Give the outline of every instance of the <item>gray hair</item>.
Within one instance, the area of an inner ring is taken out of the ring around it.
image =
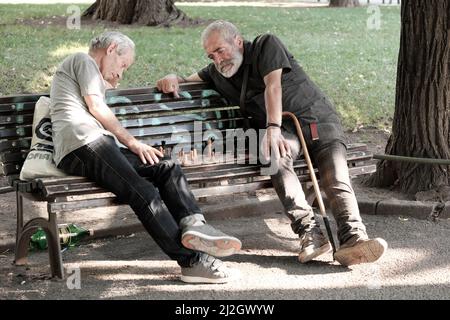
[[[134,51],[135,47],[134,42],[130,38],[123,34],[119,32],[115,31],[108,31],[92,39],[90,43],[89,52],[93,52],[99,49],[105,49],[109,47],[113,43],[117,44],[117,51],[118,55],[122,55],[128,50],[130,49]]]
[[[239,31],[235,25],[227,21],[222,20],[218,20],[213,22],[204,29],[201,36],[202,45],[204,45],[206,40],[212,35],[210,34],[217,32],[223,39],[229,43],[232,43],[236,36],[242,37]]]

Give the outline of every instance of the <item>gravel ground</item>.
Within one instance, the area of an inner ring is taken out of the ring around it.
[[[226,232],[240,237],[243,242],[243,249],[239,254],[225,259],[228,266],[237,269],[241,275],[240,280],[221,285],[189,285],[179,281],[180,271],[176,263],[167,259],[145,232],[122,237],[94,241],[63,253],[65,267],[81,272],[78,284],[75,277],[77,271],[70,270],[67,280],[51,280],[47,278],[49,270],[46,252],[32,253],[28,268],[12,266],[13,254],[8,252],[0,254],[0,299],[162,299],[166,300],[189,299],[273,299],[277,300],[336,299],[450,299],[450,248],[448,241],[450,234],[450,220],[442,220],[437,223],[395,216],[363,216],[370,235],[382,237],[389,243],[389,250],[377,263],[346,268],[331,261],[331,254],[302,266],[297,260],[298,241],[291,231],[288,220],[279,214],[268,214],[261,217],[245,217],[233,219],[215,220],[210,223]],[[79,284],[79,288],[70,289]]]

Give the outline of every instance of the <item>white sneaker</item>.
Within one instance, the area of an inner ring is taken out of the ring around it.
[[[214,284],[225,283],[239,278],[239,272],[236,270],[228,268],[225,265],[222,261],[214,257],[204,253],[201,253],[198,261],[194,263],[191,267],[181,267],[181,281],[188,283],[209,283]]]

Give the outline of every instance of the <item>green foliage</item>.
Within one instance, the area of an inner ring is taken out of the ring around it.
[[[390,126],[394,107],[396,70],[400,28],[400,12],[398,7],[381,7],[381,30],[369,30],[366,25],[371,13],[365,8],[348,9],[312,8],[195,7],[179,7],[190,16],[207,20],[226,19],[236,24],[246,38],[250,39],[261,33],[270,32],[280,37],[312,78],[325,92],[336,105],[346,127],[350,129],[363,125],[382,127]],[[67,5],[0,5],[0,36],[2,47],[0,54],[0,95],[33,92],[48,92],[52,76],[58,65],[67,55],[77,51],[86,51],[89,40],[95,35],[104,31],[106,27],[102,25],[81,25],[81,30],[70,30],[63,25],[48,24],[52,17],[67,15]],[[170,72],[189,75],[209,63],[200,44],[200,33],[204,26],[190,27],[156,28],[131,26],[119,28],[137,43],[137,59],[121,84],[121,88],[153,85],[157,79]],[[31,18],[44,22],[31,24],[26,21]]]

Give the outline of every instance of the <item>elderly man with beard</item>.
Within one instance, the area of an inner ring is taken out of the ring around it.
[[[374,262],[382,256],[388,245],[382,238],[369,239],[360,215],[358,205],[350,181],[346,158],[346,147],[343,136],[343,132],[338,115],[333,105],[307,75],[279,38],[270,34],[259,35],[253,42],[244,40],[236,27],[228,21],[215,21],[202,32],[202,42],[205,52],[212,63],[196,73],[186,78],[171,74],[157,81],[157,87],[164,92],[178,96],[179,83],[202,81],[210,84],[233,104],[240,105],[243,114],[254,129],[263,129],[265,145],[261,148],[266,159],[272,153],[272,161],[278,161],[277,170],[271,177],[273,185],[290,220],[292,229],[300,238],[299,261],[305,263],[331,250],[331,246],[315,220],[313,210],[306,200],[300,183],[293,168],[293,161],[301,154],[300,145],[293,122],[282,119],[282,112],[286,111],[294,113],[302,125],[304,135],[312,158],[319,170],[322,184],[330,203],[331,209],[337,222],[340,247],[334,257],[341,264],[346,266]]]

